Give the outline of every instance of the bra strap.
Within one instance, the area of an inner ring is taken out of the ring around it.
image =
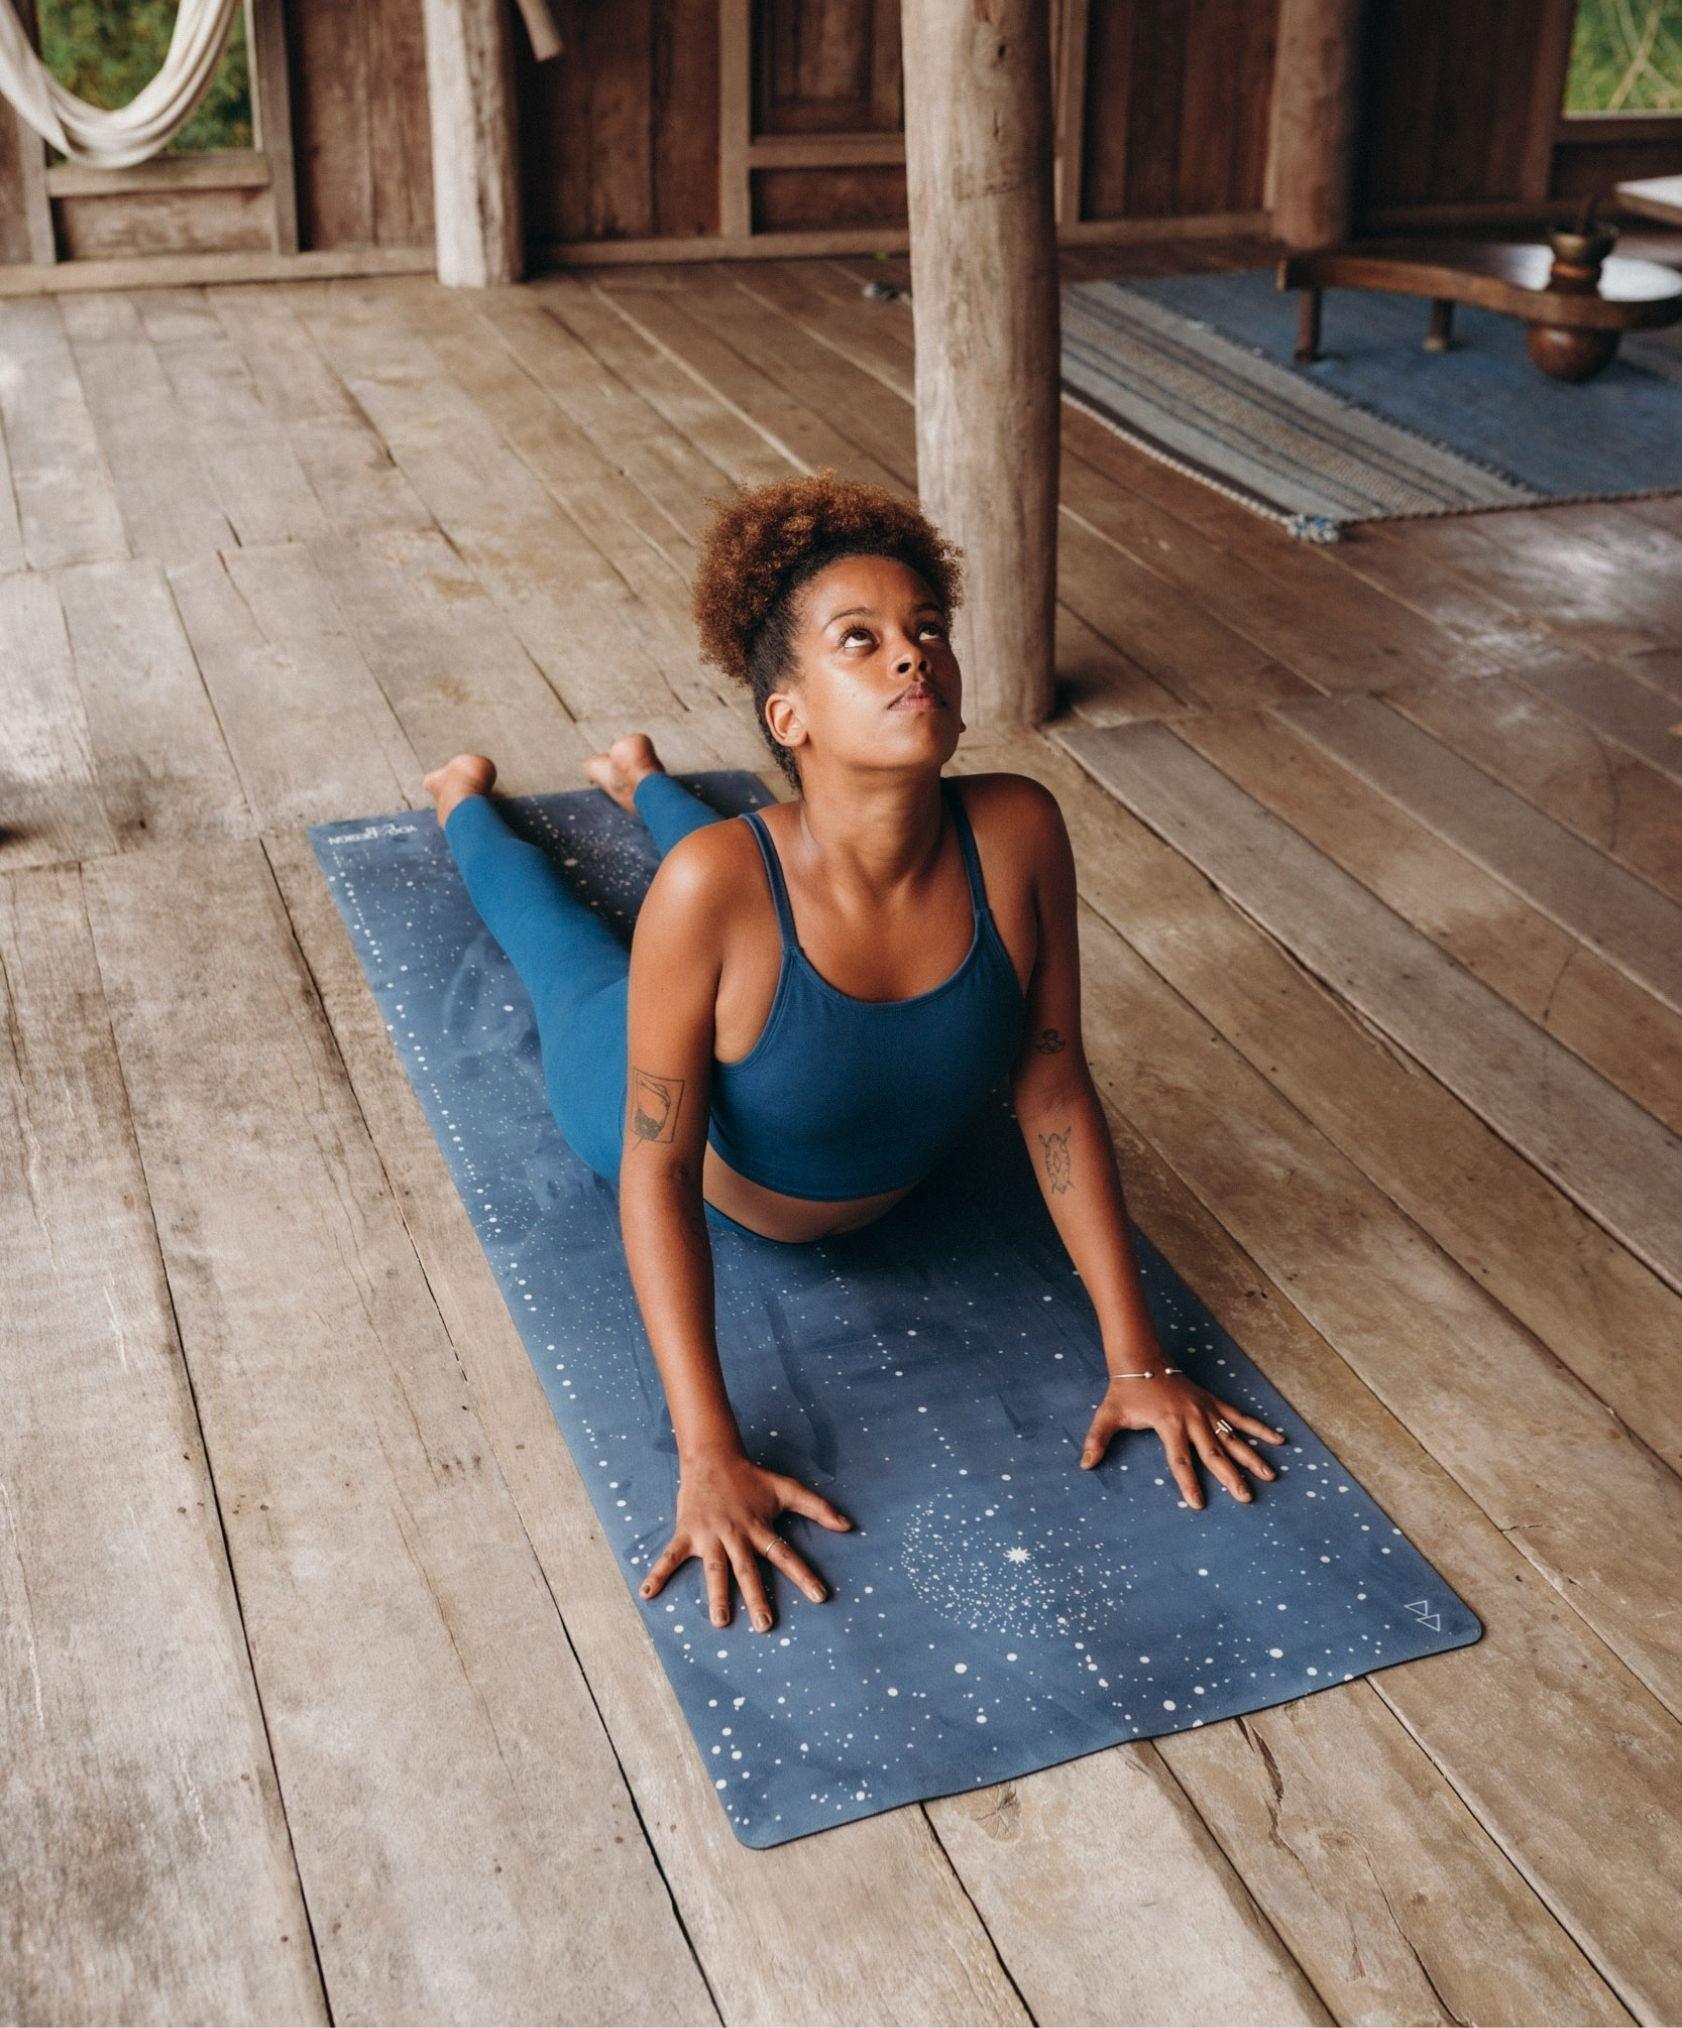
[[[941,785],[952,811],[963,855],[975,914],[979,918],[987,913],[988,905],[978,851],[961,797],[950,777],[941,776]]]
[[[766,866],[767,875],[777,916],[784,949],[795,950],[799,948],[790,904],[777,853],[763,820],[755,810],[743,812],[756,837]]]

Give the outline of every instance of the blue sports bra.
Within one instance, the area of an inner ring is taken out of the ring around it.
[[[732,1169],[767,1188],[798,1198],[832,1200],[873,1195],[913,1185],[932,1169],[1017,1054],[1027,1003],[987,902],[977,850],[960,795],[940,777],[962,848],[975,922],[970,949],[956,971],[932,989],[902,1000],[866,1001],[843,992],[817,973],[800,946],[777,852],[758,812],[742,812],[757,836],[779,922],[783,952],[776,990],[760,1036],[744,1058],[713,1062],[709,1140]]]

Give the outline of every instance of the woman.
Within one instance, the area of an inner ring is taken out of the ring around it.
[[[703,653],[751,690],[761,731],[797,798],[726,821],[666,775],[646,735],[630,733],[584,764],[592,781],[647,824],[663,854],[638,913],[630,949],[568,888],[544,853],[514,836],[488,798],[496,769],[485,756],[460,755],[424,778],[473,901],[531,991],[551,1107],[571,1148],[618,1187],[626,1258],[669,1402],[682,1470],[675,1531],[640,1588],[650,1598],[691,1554],[702,1557],[713,1622],[729,1623],[733,1571],[757,1631],[773,1624],[759,1555],[820,1601],[822,1582],[772,1525],[788,1509],[840,1531],[852,1523],[814,1490],[748,1459],[727,1398],[714,1333],[709,1217],[774,1242],[804,1243],[875,1220],[927,1174],[1003,1072],[1052,1217],[1097,1311],[1111,1381],[1093,1417],[1079,1463],[1096,1467],[1117,1430],[1155,1428],[1187,1504],[1203,1505],[1192,1449],[1237,1500],[1252,1497],[1240,1469],[1277,1476],[1236,1430],[1276,1444],[1284,1437],[1165,1364],[1144,1302],[1109,1131],[1081,1047],[1074,858],[1058,804],[1033,778],[1006,773],[943,778],[964,722],[949,620],[961,597],[960,557],[909,499],[824,472],[715,501],[694,591]]]

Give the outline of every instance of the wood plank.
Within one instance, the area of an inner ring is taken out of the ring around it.
[[[385,531],[326,537],[311,547],[310,558],[424,771],[460,751],[485,752],[499,763],[498,791],[518,795],[583,784],[579,762],[594,750],[581,722],[570,717],[488,593],[451,544],[438,531]],[[411,781],[406,797],[425,802]]]
[[[1082,904],[1080,924],[1086,1038],[1135,1215],[1330,1447],[1486,1622],[1477,1645],[1367,1678],[1618,1996],[1638,2016],[1675,1982],[1646,1957],[1653,1941],[1682,1967],[1667,1915],[1640,1886],[1644,1869],[1673,1869],[1682,1850],[1682,1811],[1637,1800],[1647,1785],[1682,1793],[1682,1730],[1657,1693],[1636,1687],[1618,1654],[1674,1676],[1657,1651],[1668,1642],[1677,1478],[1623,1431],[1341,1156],[1093,910]],[[1329,1906],[1340,1913],[1373,1849],[1368,1819],[1314,1819],[1314,1835],[1281,1851],[1283,1784],[1270,1773],[1267,1786],[1221,1804],[1218,1785],[1187,1788],[1212,1823],[1260,1833],[1223,1837],[1272,1920],[1295,1949],[1292,1908],[1319,1890],[1322,1858],[1336,1879]],[[1609,1898],[1596,1845],[1631,1810],[1656,1844]],[[1209,1757],[1249,1759],[1224,1726],[1158,1742],[1179,1780]],[[1068,762],[1021,736],[986,748],[1045,778],[1070,812],[1096,791],[1063,794]],[[1312,1714],[1314,1698],[1243,1719],[1265,1772],[1273,1726]],[[1641,1572],[1611,1570],[1607,1552],[1633,1529],[1648,1539]],[[1597,1503],[1603,1465],[1618,1483],[1619,1524]],[[1619,1714],[1634,1693],[1643,1744],[1623,1739]],[[1338,1946],[1331,1933],[1308,1936],[1305,1969]],[[1181,917],[1177,892],[1158,902],[1166,938]],[[1535,1809],[1536,1768],[1550,1768],[1549,1809]],[[1276,1903],[1266,1889],[1278,1866],[1297,1876]],[[1627,1786],[1623,1806],[1607,1803],[1599,1772]],[[1081,883],[1108,863],[1076,847]],[[1556,1519],[1551,1503],[1574,1489],[1579,1514]],[[1179,1214],[1187,1186],[1206,1209],[1192,1222]],[[1450,1949],[1461,1977],[1467,1956],[1462,1928]],[[1507,1496],[1492,1501],[1492,1471],[1507,1478]],[[1592,1604],[1576,1580],[1595,1566]],[[1219,1244],[1197,1242],[1219,1220]]]
[[[1266,807],[1455,961],[1671,1129],[1682,1133],[1682,1021],[1505,885],[1475,865],[1273,713],[1202,713],[1180,720],[1176,730],[1235,784]]]
[[[306,844],[295,832],[267,840],[311,975],[318,981],[339,1051],[484,1421],[482,1456],[507,1481],[566,1619],[566,1628],[722,2017],[732,2020],[866,2021],[882,2018],[1016,2023],[1028,2018],[1007,1973],[918,1808],[881,1814],[762,1853],[739,1844],[721,1810],[664,1672],[652,1661],[639,1607],[601,1536],[589,1497]],[[804,1933],[814,1908],[824,1910],[822,1942],[796,1951],[788,1940]],[[661,748],[674,767],[712,764],[694,747]],[[697,2019],[690,2012],[635,2018]]]
[[[1394,681],[1481,671],[1492,665],[1488,656],[1420,615],[1402,622],[1392,601],[1320,554],[1320,545],[1300,543],[1228,500],[1223,505],[1253,525],[1246,531],[1227,521],[1230,539],[1211,541],[1206,522],[1180,519],[1182,508],[1200,516],[1209,510],[1187,499],[1187,486],[1222,501],[1223,496],[1137,450],[1085,412],[1064,403],[1064,512],[1078,516],[1119,550],[1148,563],[1172,587],[1174,602],[1200,605],[1314,685],[1328,691],[1380,688]]]
[[[124,295],[107,292],[65,298],[59,307],[120,503],[126,531],[134,553],[156,556],[168,564],[207,554],[236,541],[205,472],[191,430],[140,323],[134,304]]]
[[[716,683],[701,671],[695,645],[688,568],[676,568],[667,552],[680,546],[663,521],[611,460],[603,456],[506,347],[497,328],[476,312],[484,295],[513,293],[451,290],[420,281],[392,291],[408,328],[421,338],[456,385],[495,426],[505,447],[527,467],[636,594],[649,654],[656,660],[674,695],[686,702],[708,702],[716,695]]]
[[[50,579],[28,571],[0,577],[0,691],[6,735],[0,771],[5,797],[0,816],[0,867],[11,868],[86,858],[116,850],[117,844],[102,803],[86,717],[76,684],[72,654],[58,597]]]
[[[3,411],[0,411],[0,575],[22,569],[27,564],[9,453],[5,439]]]
[[[433,518],[392,459],[388,449],[277,291],[245,287],[209,288],[204,294],[241,356],[266,405],[282,419],[296,457],[331,527],[345,530],[434,528]]]
[[[1555,1359],[1665,1461],[1682,1466],[1682,1401],[1672,1381],[1679,1298],[1438,1082],[1425,1076],[1208,883],[1202,873],[1065,763],[1036,770],[1056,787],[1077,849],[1084,896],[1223,1037],[1392,1201],[1541,1342]],[[1523,1500],[1533,1467],[1511,1459],[1503,1510]],[[1218,763],[1240,746],[1231,738],[1214,752]],[[1317,783],[1311,792],[1322,803],[1333,789]],[[1193,738],[1209,723],[1186,727]]]
[[[1673,779],[1682,782],[1682,737],[1677,734],[1677,715],[1666,697],[1641,676],[1641,669],[1656,666],[1656,657],[1636,655],[1626,663],[1553,662],[1520,674],[1530,686],[1574,711],[1588,724]]]
[[[11,369],[0,376],[0,425],[4,428],[26,560],[39,570],[64,563],[126,557],[130,552],[122,517],[57,307],[49,301],[0,301],[0,348]]]
[[[719,467],[673,432],[640,394],[620,378],[613,352],[600,357],[551,311],[545,296],[530,288],[486,293],[474,300],[472,308],[497,330],[512,353],[602,456],[611,456],[638,489],[650,510],[637,518],[646,539],[687,578],[692,576],[696,544],[706,512],[702,496],[719,483]],[[614,318],[625,345],[633,342],[633,334]]]
[[[1123,801],[1299,955],[1301,959],[1488,1120],[1490,1124],[1671,1285],[1682,1289],[1682,1240],[1668,1207],[1682,1199],[1682,1142],[1511,1009],[1223,777],[1163,724],[1068,730],[1060,741]]]
[[[798,395],[791,395],[780,379],[710,329],[691,306],[688,287],[682,292],[633,291],[613,294],[611,301],[622,316],[667,355],[666,373],[674,364],[718,399],[726,402],[786,461],[784,467],[810,471],[832,463],[845,475],[902,492],[907,488],[899,473],[907,461],[902,452],[892,467],[884,466],[868,444],[854,441],[851,416],[846,431]]]
[[[157,841],[250,834],[256,828],[210,698],[204,686],[162,566],[153,558],[69,567],[54,577],[69,637],[101,801],[116,844],[122,850]]]
[[[212,1459],[265,1715],[334,2018],[550,2020],[561,1992],[576,2019],[710,2020],[711,2005],[448,1336],[372,1146],[260,844],[241,840],[102,860],[89,874],[89,910],[181,1336]]]
[[[285,544],[199,559],[170,572],[171,588],[245,794],[260,824],[320,821],[400,808],[428,800],[419,782],[422,769],[301,545]]]
[[[745,414],[728,405],[687,371],[675,370],[672,355],[620,308],[624,292],[573,278],[537,277],[527,286],[548,314],[601,362],[602,368],[636,391],[651,411],[712,464],[718,474],[745,486],[788,475],[791,468],[788,455],[770,442]]]
[[[1375,697],[1347,696],[1288,701],[1276,707],[1278,714],[1529,901],[1673,1009],[1682,1013],[1682,907],[1581,840]]]
[[[202,466],[240,545],[309,538],[326,531],[325,517],[277,414],[264,401],[220,321],[199,290],[139,291],[128,295],[174,393]]]
[[[608,708],[662,713],[673,708],[674,696],[647,644],[641,609],[634,593],[499,437],[487,417],[439,375],[428,349],[403,327],[401,316],[374,283],[289,288],[287,299],[374,426],[421,499],[506,612],[523,642],[574,715]]]
[[[0,1955],[0,2013],[10,2020],[324,2021],[328,2019],[191,1389],[184,1368],[77,873],[68,867],[0,879],[0,1004],[12,1047],[0,1053],[0,1144],[7,1152],[0,1215],[7,1290],[0,1356],[7,1410],[0,1421],[0,1629],[7,1766],[0,1807],[6,1866],[6,1951]]]
[[[167,287],[294,280],[303,277],[430,272],[434,258],[429,247],[359,245],[318,247],[291,254],[268,251],[221,251],[134,255],[85,263],[61,262],[53,266],[26,264],[0,265],[0,299],[102,292],[135,287]]]
[[[1675,643],[1682,635],[1682,619],[1668,581],[1639,543],[1602,538],[1601,503],[1593,503],[1586,514],[1567,505],[1426,518],[1410,525],[1409,541],[1502,598],[1525,617],[1537,619],[1558,637],[1601,656],[1614,656]],[[1672,572],[1682,543],[1658,530],[1649,530],[1657,539]]]
[[[1475,1646],[1375,1674],[1360,1684],[1161,1741],[1165,1762],[1243,1872],[1246,1885],[1341,2021],[1361,2018],[1369,1977],[1394,1996],[1379,2018],[1597,2020],[1661,2012],[1674,1985],[1669,1930],[1642,1868],[1669,1865],[1676,1825],[1638,1800],[1648,1781],[1669,1795],[1680,1783],[1673,1719],[1634,1686],[1637,1732],[1626,1758],[1620,1724],[1631,1679],[1565,1603],[1337,1352],[1304,1309],[1321,1311],[1336,1275],[1298,1271],[1318,1233],[1283,1231],[1271,1185],[1249,1192],[1217,1102],[1206,1113],[1194,1099],[1196,1153],[1175,1132],[1218,1041],[1194,1019],[1168,1036],[1153,1016],[1176,1006],[1135,962],[1125,969],[1140,990],[1109,997],[1110,967],[1095,973],[1093,1043],[1105,1062],[1106,1109],[1134,1214],[1321,1437],[1486,1622]],[[1596,1848],[1619,1808],[1600,1787],[1603,1770],[1654,1843],[1617,1884],[1601,1875]],[[1361,1315],[1356,1336],[1376,1329],[1412,1346],[1409,1303]],[[1366,1723],[1368,1694],[1399,1721],[1422,1756],[1397,1762],[1398,1738]],[[1268,1250],[1294,1290],[1288,1298],[1243,1235],[1271,1230],[1285,1242]],[[1548,1809],[1535,1807],[1537,1767],[1550,1768]],[[1523,1881],[1507,1878],[1481,1844],[1487,1836]],[[1108,942],[1102,925],[1083,915],[1082,941]],[[1363,1311],[1356,1273],[1341,1323]],[[1177,1056],[1189,1071],[1160,1082],[1157,1067]],[[1422,1834],[1403,1854],[1396,1847],[1410,1824]],[[1359,1750],[1348,1754],[1348,1725],[1361,1726]],[[1188,1955],[1205,1942],[1201,1930],[1183,1939]]]

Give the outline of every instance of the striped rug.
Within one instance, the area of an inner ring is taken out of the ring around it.
[[[1284,525],[1302,540],[1337,541],[1344,526],[1365,522],[1682,490],[1682,350],[1673,331],[1625,339],[1619,358],[1594,381],[1576,386],[1549,380],[1529,365],[1517,321],[1457,305],[1454,350],[1435,356],[1421,350],[1427,307],[1421,300],[1343,290],[1325,294],[1325,358],[1310,367],[1292,363],[1297,295],[1277,291],[1272,267],[1126,283],[1110,280],[1062,285],[1062,383],[1065,396],[1144,450]]]

